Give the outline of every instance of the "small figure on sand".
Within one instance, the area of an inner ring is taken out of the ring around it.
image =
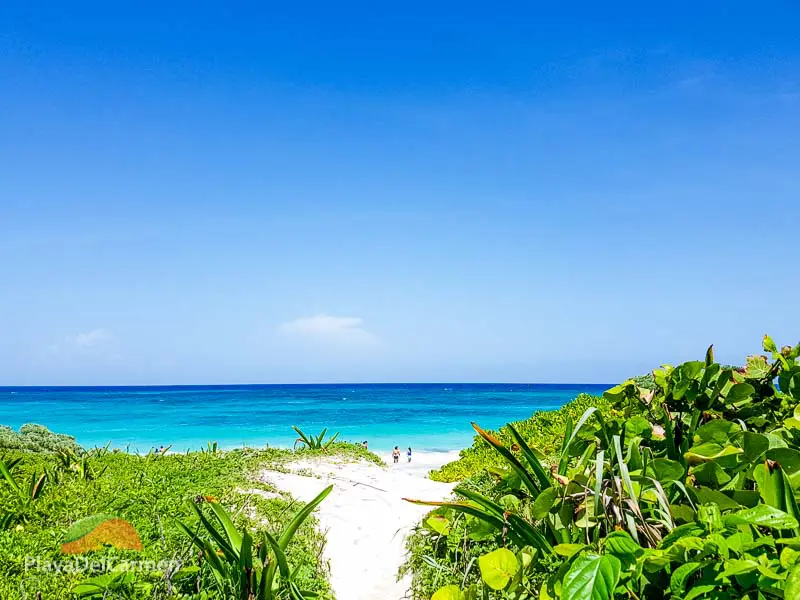
[[[392,453],[393,461],[395,464],[399,463],[400,454],[399,447],[395,446],[393,451]]]
[[[368,443],[365,439],[362,443],[362,447],[364,450],[368,450]]]
[[[412,451],[411,447],[408,447],[407,452],[407,462],[410,463],[412,458]]]

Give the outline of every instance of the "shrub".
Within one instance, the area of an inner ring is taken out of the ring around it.
[[[17,433],[10,427],[0,425],[0,452],[14,450],[27,452],[54,453],[71,450],[78,451],[80,447],[72,436],[52,432],[44,426],[36,424],[24,424]]]
[[[463,486],[456,487],[458,502],[413,502],[449,510],[427,526],[445,536],[460,535],[452,524],[457,517],[473,517],[457,542],[468,551],[473,532],[488,530],[497,547],[477,558],[479,577],[444,586],[433,595],[433,600],[474,600],[478,598],[538,598],[570,600],[736,598],[799,598],[800,594],[800,420],[800,345],[779,349],[767,335],[762,346],[768,355],[748,356],[745,368],[725,367],[715,362],[712,347],[703,359],[653,371],[655,390],[642,389],[632,379],[605,392],[610,411],[588,408],[577,422],[567,420],[559,453],[544,462],[519,432],[510,424],[511,445],[476,426],[476,430],[506,466],[493,493],[485,494]]]
[[[529,445],[535,448],[545,456],[549,456],[558,451],[568,419],[574,422],[588,407],[596,407],[603,411],[608,410],[610,404],[605,398],[582,393],[573,400],[557,410],[536,412],[528,419],[513,423],[513,425]],[[449,482],[463,481],[480,473],[488,467],[498,465],[498,458],[491,446],[481,436],[476,435],[472,446],[461,451],[458,460],[447,464],[441,468],[430,473],[430,478],[436,481]],[[511,443],[512,439],[508,424],[492,434],[503,442]]]

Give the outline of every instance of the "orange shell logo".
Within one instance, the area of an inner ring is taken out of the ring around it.
[[[65,536],[65,540],[61,547],[62,554],[80,554],[101,549],[105,546],[109,545],[122,550],[142,551],[141,541],[135,529],[130,522],[115,516],[98,514],[77,521],[70,527]]]

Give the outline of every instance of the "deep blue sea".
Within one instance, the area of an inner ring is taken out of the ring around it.
[[[291,425],[316,433],[324,427],[340,432],[340,439],[352,441],[368,440],[371,449],[386,450],[396,445],[430,451],[459,449],[470,445],[474,434],[469,421],[493,429],[509,421],[525,418],[538,411],[555,409],[582,392],[601,394],[609,385],[523,384],[339,384],[327,385],[156,386],[148,387],[0,387],[0,423],[15,428],[30,422],[42,424],[56,432],[72,434],[84,447],[110,445],[132,451],[146,452],[152,447],[172,445],[175,450],[197,449],[215,441],[223,448],[242,446],[291,446],[296,438]]]

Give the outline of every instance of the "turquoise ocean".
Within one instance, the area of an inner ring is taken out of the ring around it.
[[[316,434],[326,426],[346,441],[368,441],[371,449],[382,451],[397,445],[424,451],[451,451],[471,445],[474,433],[469,423],[474,420],[483,427],[496,428],[504,423],[529,417],[533,412],[556,409],[582,392],[600,394],[611,386],[588,384],[340,384],[322,385],[149,386],[145,387],[0,387],[0,424],[17,428],[25,423],[39,423],[56,432],[72,434],[83,447],[106,446],[146,453],[152,447],[172,445],[174,450],[198,449],[213,441],[223,448],[264,445],[291,447],[296,437],[291,424]]]

